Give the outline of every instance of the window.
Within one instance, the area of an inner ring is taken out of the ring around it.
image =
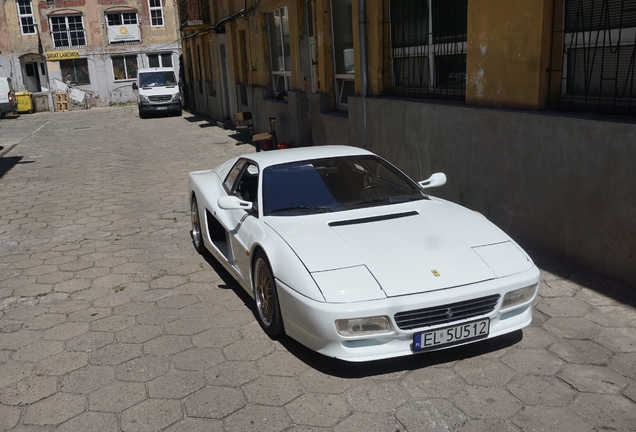
[[[561,97],[559,101],[561,108],[578,110],[636,114],[636,75],[635,68],[636,48],[636,0],[564,0],[564,28]],[[555,37],[561,37],[555,26]],[[552,67],[556,72],[561,67]]]
[[[332,29],[334,45],[334,59],[336,84],[336,94],[338,106],[342,108],[347,106],[347,97],[354,94],[354,62],[353,39],[352,12],[352,0],[332,0]]]
[[[16,0],[16,4],[18,11],[18,16],[20,21],[21,31],[23,35],[27,35],[36,34],[36,28],[32,5],[31,0]]]
[[[115,81],[136,79],[137,75],[137,55],[132,55],[130,56],[120,56],[112,57],[113,70],[114,76]]]
[[[87,59],[72,59],[70,60],[62,60],[59,62],[63,81],[67,84],[72,84],[76,85],[83,84],[90,84],[90,80]]]
[[[411,97],[427,97],[439,99],[465,100],[467,17],[467,0],[390,0],[390,7],[390,48],[389,59],[391,72],[387,86],[396,94]]]
[[[173,67],[172,57],[172,53],[160,53],[158,54],[147,54],[148,59],[149,67]]]
[[[124,12],[107,13],[106,16],[108,36],[110,44],[125,43],[136,43],[141,41],[141,33],[139,27],[137,12],[135,11],[128,11]]]
[[[160,27],[164,25],[163,16],[162,0],[149,0],[150,19],[152,27]]]
[[[287,6],[275,10],[267,14],[270,52],[270,58],[273,80],[273,89],[276,96],[284,94],[290,89],[291,69],[290,46],[289,23],[289,16]]]
[[[80,47],[86,45],[86,37],[83,23],[83,19],[81,15],[73,15],[69,16],[55,16],[50,18],[51,26],[51,32],[54,45],[56,48],[71,47]]]

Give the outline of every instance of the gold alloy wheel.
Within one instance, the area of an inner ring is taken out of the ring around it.
[[[269,327],[272,323],[274,315],[274,310],[273,281],[268,266],[264,260],[259,257],[256,263],[255,294],[258,312],[264,326]]]

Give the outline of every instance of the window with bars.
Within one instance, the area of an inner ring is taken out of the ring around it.
[[[560,73],[562,81],[560,99],[551,103],[559,108],[597,112],[636,114],[636,0],[564,0],[562,70],[556,69],[552,72]],[[560,38],[559,26],[555,24],[555,37]]]
[[[354,62],[353,33],[352,0],[332,0],[331,4],[332,18],[332,34],[334,49],[334,61],[336,85],[336,97],[338,108],[344,108],[348,107],[348,96],[354,95]]]
[[[152,27],[160,27],[164,25],[163,10],[162,4],[162,0],[149,0],[150,21]]]
[[[290,43],[289,22],[289,16],[287,6],[284,6],[267,14],[270,55],[270,60],[272,73],[273,89],[275,96],[285,94],[290,89],[291,71]]]
[[[33,12],[32,4],[31,0],[16,0],[16,4],[18,12],[18,16],[20,23],[21,31],[23,35],[31,35],[36,34],[36,25]]]
[[[137,72],[138,68],[137,63],[137,55],[130,55],[128,56],[116,56],[112,57],[113,72],[115,81],[129,80],[137,78]]]
[[[55,48],[74,47],[81,47],[86,45],[86,36],[83,23],[83,17],[80,15],[72,15],[68,16],[58,16],[50,17],[51,33]]]
[[[173,67],[172,57],[172,53],[159,53],[157,54],[149,54],[147,55],[149,67]]]
[[[445,99],[465,100],[466,70],[467,10],[467,0],[390,0],[388,13],[390,18],[385,36],[389,41],[388,64],[385,84],[389,91],[400,96]]]

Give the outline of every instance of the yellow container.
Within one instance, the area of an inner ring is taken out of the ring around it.
[[[16,99],[17,103],[17,112],[22,113],[26,112],[30,113],[34,113],[34,105],[32,96],[32,92],[15,92]]]

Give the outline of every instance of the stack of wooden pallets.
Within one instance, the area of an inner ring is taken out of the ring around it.
[[[69,96],[67,92],[56,92],[54,93],[55,99],[55,111],[69,111]]]

